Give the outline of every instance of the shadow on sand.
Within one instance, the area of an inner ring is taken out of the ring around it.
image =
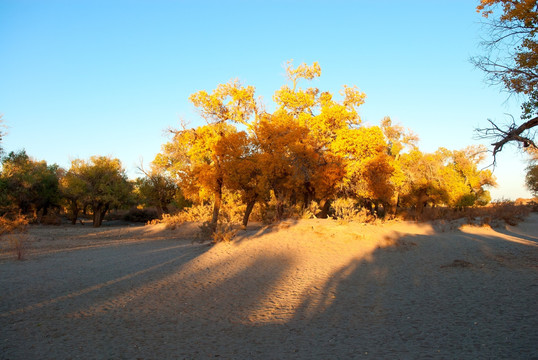
[[[135,359],[178,358],[342,359],[361,358],[452,358],[465,359],[488,358],[536,358],[538,338],[537,272],[538,242],[536,235],[518,227],[486,232],[465,229],[421,235],[408,235],[390,238],[392,246],[376,248],[369,256],[357,257],[337,270],[320,286],[293,289],[293,279],[302,275],[295,254],[269,254],[262,251],[250,253],[248,259],[234,259],[231,244],[229,257],[213,255],[209,247],[167,241],[125,245],[114,249],[94,249],[47,258],[22,265],[4,266],[10,271],[3,276],[0,312],[2,358],[118,358]],[[32,275],[43,280],[39,291],[27,287]],[[278,229],[260,229],[241,241],[263,236]]]

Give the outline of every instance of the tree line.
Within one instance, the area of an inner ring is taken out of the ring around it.
[[[331,204],[337,199],[351,199],[356,206],[378,216],[395,214],[397,210],[413,208],[419,213],[427,206],[446,206],[458,208],[488,204],[490,200],[488,188],[496,185],[491,170],[478,169],[485,156],[485,149],[477,145],[460,150],[439,149],[433,153],[424,153],[419,150],[417,136],[385,117],[378,126],[366,126],[361,121],[358,111],[366,96],[355,87],[344,86],[338,99],[332,93],[313,87],[301,88],[302,84],[322,75],[319,64],[293,66],[289,61],[286,68],[288,82],[275,92],[273,98],[277,106],[271,114],[255,96],[255,88],[235,81],[220,85],[210,93],[203,90],[195,93],[189,98],[205,120],[205,125],[192,128],[184,127],[172,131],[172,135],[143,176],[133,181],[128,179],[120,161],[111,157],[95,156],[87,160],[75,159],[68,170],[30,158],[25,151],[13,152],[3,157],[0,178],[0,208],[3,214],[17,211],[37,217],[45,215],[52,209],[62,209],[75,224],[80,213],[92,214],[94,226],[100,226],[106,213],[112,209],[128,206],[156,207],[160,214],[170,212],[170,204],[176,209],[189,204],[212,204],[211,226],[216,227],[224,197],[230,194],[240,199],[243,225],[247,225],[251,213],[256,205],[271,210],[272,217],[277,220],[284,218],[291,208],[309,208],[313,202],[319,205],[315,215],[326,218],[331,212]]]

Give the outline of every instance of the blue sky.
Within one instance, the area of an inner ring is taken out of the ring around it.
[[[486,124],[488,118],[501,122],[507,119],[505,112],[519,116],[519,101],[485,84],[483,74],[469,63],[469,57],[479,53],[478,42],[484,33],[479,23],[483,19],[475,12],[476,0],[382,1],[88,1],[81,0],[55,1],[0,0],[0,111],[8,128],[2,146],[8,151],[25,149],[30,156],[68,168],[71,159],[109,154],[120,159],[131,177],[136,177],[141,158],[147,166],[167,140],[166,129],[179,126],[180,118],[194,127],[203,123],[188,99],[189,95],[199,90],[212,90],[219,84],[237,78],[245,85],[253,85],[269,109],[273,108],[272,93],[285,83],[283,64],[291,58],[295,63],[319,61],[322,69],[322,77],[303,85],[337,93],[344,84],[357,86],[368,96],[359,113],[366,124],[377,125],[385,115],[420,135],[420,149],[429,153],[441,147],[456,149],[481,142],[475,139],[473,129]],[[502,150],[495,173],[500,186],[492,191],[494,198],[530,197],[524,186],[525,157],[514,147]]]

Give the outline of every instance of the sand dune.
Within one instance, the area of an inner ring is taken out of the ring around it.
[[[0,255],[0,357],[4,359],[117,358],[133,359],[194,358],[312,359],[385,358],[517,358],[538,358],[538,215],[534,214],[518,226],[498,229],[395,222],[376,226],[321,220],[288,221],[268,227],[252,226],[234,241],[211,246],[191,242],[197,227],[191,225],[172,231],[161,226],[92,228],[84,227],[31,227],[27,260],[17,263],[5,249]]]

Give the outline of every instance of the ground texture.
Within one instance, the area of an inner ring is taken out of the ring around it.
[[[399,222],[375,226],[322,220],[287,221],[270,227],[252,226],[233,241],[212,246],[192,242],[195,228],[192,224],[172,231],[159,226],[90,228],[86,226],[31,227],[27,240],[26,261],[14,261],[6,236],[1,239],[0,268],[0,359],[182,359],[209,358],[244,359],[351,359],[355,358],[512,359],[538,359],[538,215],[534,214],[519,226],[497,228]]]

